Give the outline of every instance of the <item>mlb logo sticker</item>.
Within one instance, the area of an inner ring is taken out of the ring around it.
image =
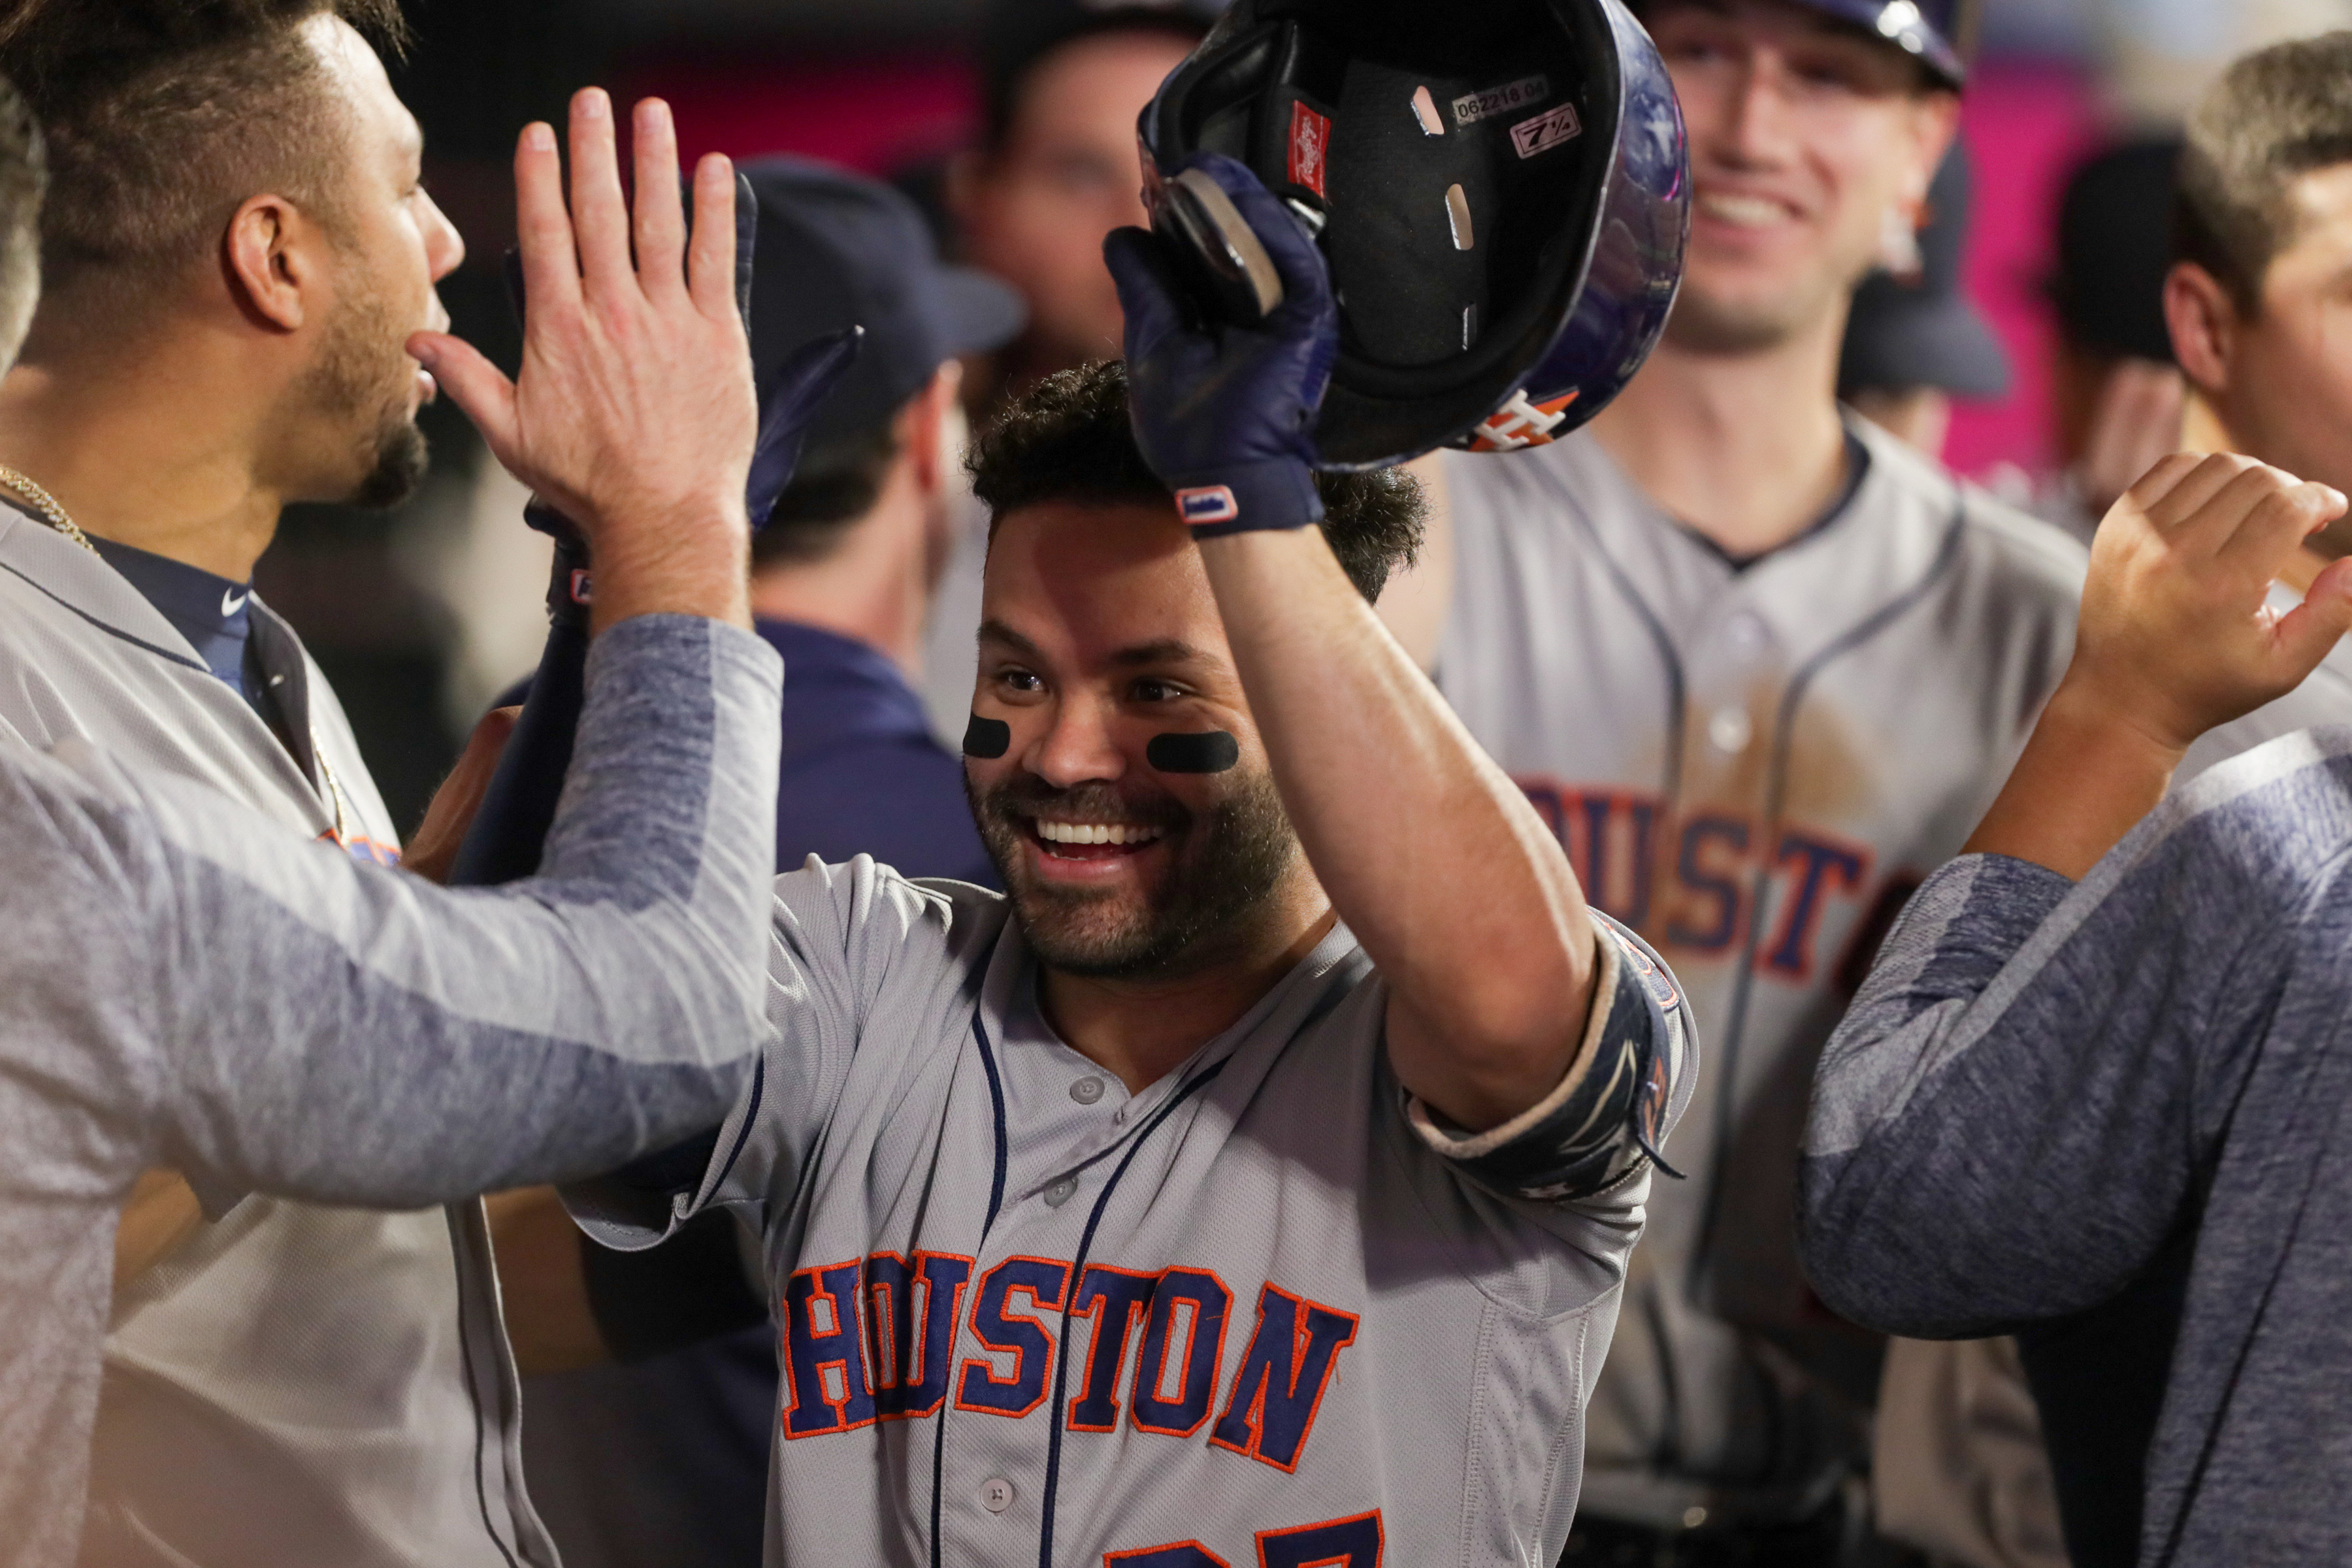
[[[592,603],[593,586],[592,573],[587,569],[574,569],[570,574],[569,592],[572,602],[586,606]]]
[[[1229,487],[1220,485],[1178,491],[1175,497],[1181,520],[1194,526],[1235,521],[1239,515],[1237,500]]]
[[[1287,177],[1291,183],[1312,191],[1318,197],[1325,197],[1326,162],[1330,132],[1330,120],[1301,101],[1293,101],[1288,147]]]
[[[1564,103],[1550,110],[1513,126],[1510,134],[1518,157],[1525,160],[1572,140],[1580,133],[1580,122],[1573,104]]]

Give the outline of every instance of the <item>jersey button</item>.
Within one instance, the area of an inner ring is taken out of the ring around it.
[[[1088,1076],[1075,1081],[1070,1087],[1068,1092],[1071,1099],[1081,1105],[1093,1105],[1102,1099],[1106,1087],[1104,1080],[1099,1077]]]
[[[1049,1206],[1058,1207],[1066,1203],[1076,1191],[1075,1180],[1066,1178],[1055,1182],[1045,1189],[1043,1195]]]
[[[1707,732],[1711,744],[1723,752],[1736,754],[1745,750],[1752,737],[1752,724],[1747,710],[1737,707],[1727,707],[1717,711],[1709,721]]]
[[[988,1479],[980,1489],[980,1499],[984,1508],[992,1513],[1002,1513],[1011,1506],[1014,1497],[1014,1488],[1009,1480],[1001,1478]]]

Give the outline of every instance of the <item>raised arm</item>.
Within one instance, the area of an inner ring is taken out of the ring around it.
[[[1460,1128],[1476,1132],[1508,1121],[1560,1089],[1582,1041],[1601,963],[1595,925],[1565,855],[1517,788],[1477,746],[1345,575],[1318,531],[1311,426],[1337,347],[1336,314],[1321,255],[1276,201],[1236,163],[1204,159],[1275,258],[1287,297],[1260,330],[1191,325],[1165,257],[1151,236],[1130,230],[1112,237],[1110,258],[1127,311],[1136,430],[1147,458],[1179,496],[1230,494],[1230,518],[1194,532],[1286,811],[1332,903],[1381,968],[1390,988],[1389,1047],[1399,1078],[1421,1100]]]
[[[1802,1170],[1802,1239],[1807,1268],[1825,1301],[1859,1322],[1888,1331],[1928,1336],[1985,1333],[2090,1306],[2131,1280],[2175,1226],[2200,1154],[2218,1134],[2249,1046],[2278,995],[2291,956],[2280,933],[2324,854],[2235,852],[2266,832],[2235,826],[2242,805],[2200,805],[2203,789],[2150,818],[2183,752],[2200,734],[2293,689],[2352,620],[2352,565],[2331,566],[2296,611],[2275,618],[2263,606],[2273,576],[2303,539],[2344,510],[2344,497],[2240,458],[2178,456],[2157,466],[2107,515],[2095,545],[2074,660],[2007,785],[1960,858],[1931,878],[1906,913],[1820,1064]],[[2290,750],[2242,764],[2233,782],[2242,799],[2302,759]],[[2316,801],[2295,818],[2313,844],[2339,843],[2348,825],[2317,819],[2331,806]]]
[[[212,1197],[252,1187],[331,1201],[404,1205],[602,1169],[722,1116],[761,1037],[780,674],[772,653],[745,628],[746,482],[756,424],[748,351],[732,298],[734,181],[723,158],[698,171],[696,236],[687,244],[667,110],[640,107],[635,225],[621,195],[610,102],[593,90],[574,100],[570,212],[551,130],[528,129],[517,154],[519,205],[530,296],[522,373],[512,384],[456,341],[425,334],[410,345],[475,417],[499,458],[591,535],[599,564],[588,696],[563,805],[537,879],[490,891],[455,892],[306,845],[194,785],[127,776],[98,756],[12,759],[0,825],[0,884],[19,925],[71,899],[98,930],[77,975],[4,988],[18,1006],[68,984],[102,988],[129,1121]]]
[[[2096,534],[2073,659],[2011,776],[1965,850],[2013,856],[2079,879],[2162,799],[2185,751],[2203,734],[2295,689],[2352,624],[2352,562],[2338,562],[2319,574],[2301,607],[2277,617],[2266,606],[2271,584],[2304,540],[2346,511],[2345,496],[2236,455],[2167,457],[2131,488],[2108,513]]]
[[[249,1189],[342,1204],[411,1206],[603,1170],[723,1117],[761,1039],[780,679],[772,655],[751,635],[702,617],[632,617],[598,639],[571,786],[541,877],[494,889],[450,889],[296,841],[234,804],[183,781],[121,773],[94,756],[74,759],[90,787],[11,817],[52,831],[60,813],[91,825],[86,838],[108,845],[101,872],[130,908],[118,945],[90,966],[121,986],[153,1090],[142,1111],[162,1161],[185,1173],[212,1205]]]

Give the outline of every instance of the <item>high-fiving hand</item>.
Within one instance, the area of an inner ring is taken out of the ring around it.
[[[696,614],[748,625],[746,481],[759,424],[748,345],[735,300],[735,174],[724,156],[705,157],[694,174],[695,223],[689,242],[680,194],[675,131],[667,106],[655,99],[637,105],[634,123],[635,215],[622,195],[612,102],[601,89],[586,89],[572,100],[570,211],[552,128],[538,122],[523,131],[515,160],[520,240],[529,300],[520,374],[512,383],[472,347],[442,333],[416,333],[408,347],[471,418],[501,464],[587,534],[597,564],[596,626],[656,612]]]

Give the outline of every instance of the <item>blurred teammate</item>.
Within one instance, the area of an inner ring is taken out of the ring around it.
[[[2099,520],[2131,483],[2182,443],[2183,389],[2164,317],[2165,276],[2171,252],[2180,148],[2178,137],[2126,142],[2090,156],[2071,174],[2062,196],[2056,225],[2056,262],[2043,289],[2057,315],[2051,363],[2053,435],[2061,470],[2034,496],[2034,510],[2088,542]]]
[[[23,6],[0,33],[0,67],[24,82],[50,142],[53,184],[42,227],[46,287],[20,363],[0,386],[0,498],[13,524],[0,540],[0,727],[37,746],[81,734],[128,765],[192,777],[222,790],[304,838],[330,837],[360,855],[394,859],[399,844],[332,692],[288,626],[251,596],[251,572],[290,500],[394,501],[418,480],[426,453],[414,416],[434,384],[404,346],[411,332],[446,325],[434,286],[463,256],[460,239],[418,184],[421,139],[362,32],[396,37],[397,10],[375,0],[272,0],[250,5]],[[551,1561],[519,1483],[510,1383],[478,1206],[395,1214],[321,1207],[189,1184],[156,1172],[131,1196],[117,1239],[117,1287],[95,1445],[89,1556],[93,1563],[252,1563],[294,1549],[311,1561],[443,1567]]]
[[[2160,295],[2172,345],[2189,385],[2191,439],[2294,470],[2337,488],[2352,484],[2342,445],[2352,433],[2352,376],[2326,342],[2341,306],[2333,282],[2352,261],[2352,116],[2340,89],[2352,60],[2352,34],[2337,33],[2267,48],[2233,65],[2198,105],[2180,154],[2174,262]],[[2189,1254],[2175,1246],[2126,1289],[2078,1314],[2020,1332],[2047,1431],[2070,1549],[2077,1568],[2105,1568],[2138,1560],[2147,1462],[2187,1286]],[[2337,644],[2294,689],[2195,737],[2172,775],[2176,787],[2249,748],[2305,727],[2352,722],[2352,651]],[[2340,521],[2284,552],[2266,602],[2270,615],[2287,616],[2327,565],[2352,546]]]
[[[1018,290],[1027,306],[1027,327],[1010,345],[975,364],[966,405],[984,420],[1003,397],[1054,372],[1119,355],[1123,325],[1118,298],[1102,259],[1101,240],[1116,226],[1144,224],[1136,120],[1165,76],[1192,51],[1227,0],[992,0],[979,33],[984,107],[981,142],[950,163],[946,192],[961,258]],[[984,521],[974,507],[961,516],[927,641],[922,685],[935,729],[945,737],[960,734],[970,695],[980,605]]]
[[[1885,924],[1919,878],[1958,848],[2064,664],[2083,563],[2079,546],[1979,494],[1834,403],[1835,375],[1851,290],[1873,267],[1915,270],[1917,226],[1958,114],[1964,8],[1851,0],[1658,0],[1641,8],[1672,74],[1688,121],[1696,200],[1686,275],[1664,344],[1622,395],[1581,434],[1521,456],[1447,455],[1443,472],[1454,518],[1452,607],[1434,656],[1440,683],[1467,726],[1535,802],[1601,906],[1647,933],[1683,974],[1711,1058],[1685,1145],[1688,1182],[1661,1184],[1629,1284],[1622,1329],[1587,1416],[1590,1466],[1570,1563],[1815,1564],[1850,1561],[1870,1528],[1862,1486],[1880,1344],[1821,1308],[1797,1268],[1790,1194],[1811,1062]]]
[[[2273,46],[2231,65],[2191,115],[2182,156],[2174,264],[2162,300],[2176,356],[2190,389],[2192,424],[2215,445],[2337,489],[2352,489],[2352,365],[2334,337],[2346,307],[2337,282],[2352,266],[2352,105],[2341,89],[2352,64],[2352,31]],[[2352,721],[2352,650],[2338,647],[2298,689],[2197,742],[2183,764],[2184,777],[2265,739],[2315,725]],[[2339,523],[2308,539],[2288,558],[2272,598],[2279,614],[2290,610],[2326,564],[2352,551],[2352,528]]]
[[[2343,1300],[2347,1170],[2338,1132],[2348,1087],[2346,854],[2352,834],[2343,729],[2293,735],[2215,768],[2158,807],[2196,737],[2295,688],[2352,623],[2352,569],[2335,563],[2283,618],[2265,601],[2299,541],[2345,515],[2345,496],[2233,455],[2170,457],[2134,487],[2100,526],[2074,660],[2004,790],[1958,858],[1919,890],[1822,1061],[1803,1164],[1804,1258],[1829,1301],[1859,1321],[1916,1336],[2045,1329],[2091,1357],[2069,1373],[2074,1399],[2143,1409],[2136,1527],[2074,1553],[2080,1565],[2337,1563],[2352,1552],[2339,1390],[2352,1356]],[[2169,1331],[2137,1363],[2099,1346],[2112,1309],[2154,1279],[2174,1297]],[[2053,1454],[2066,1474],[2058,1414],[2043,1386]]]
[[[989,384],[972,388],[981,407],[1055,371],[1118,355],[1123,324],[1117,294],[1102,259],[1101,241],[1114,227],[1143,223],[1135,120],[1163,78],[1188,55],[1224,7],[1224,0],[993,0],[979,31],[984,105],[982,142],[950,166],[948,196],[964,260],[996,276],[1021,293],[1029,309],[1025,331],[992,361]]]
[[[780,662],[748,629],[745,487],[759,419],[732,285],[733,173],[717,157],[698,170],[695,243],[685,244],[672,125],[658,103],[638,111],[635,222],[621,198],[610,103],[593,89],[574,102],[571,213],[550,127],[528,127],[517,153],[518,204],[532,303],[520,380],[511,384],[465,345],[429,331],[410,338],[518,478],[570,516],[595,547],[598,579],[574,770],[538,879],[491,891],[445,892],[152,760],[122,761],[62,724],[50,752],[0,740],[0,1120],[9,1152],[0,1176],[0,1562],[19,1568],[95,1563],[381,1563],[392,1552],[352,1536],[365,1523],[427,1551],[406,1561],[548,1561],[543,1541],[489,1535],[488,1497],[425,1485],[452,1434],[412,1430],[391,1386],[359,1382],[424,1352],[463,1300],[415,1301],[391,1350],[362,1338],[320,1278],[244,1319],[234,1298],[182,1331],[191,1352],[221,1360],[240,1342],[323,1342],[323,1387],[278,1391],[219,1452],[164,1451],[134,1513],[119,1491],[93,1539],[80,1540],[117,1212],[142,1169],[169,1163],[210,1195],[262,1192],[404,1208],[514,1183],[583,1174],[709,1122],[751,1076],[762,984]],[[32,271],[21,159],[2,160],[8,350],[13,351]],[[331,1449],[354,1469],[341,1490],[294,1488],[248,1457],[270,1436]],[[215,1531],[177,1551],[145,1522],[182,1527],[193,1513]],[[772,410],[777,428],[804,419],[806,386]],[[3,115],[0,145],[21,155],[30,132]],[[370,1258],[349,1252],[315,1260],[364,1275]],[[43,526],[26,518],[0,531],[10,549]],[[478,1552],[454,1527],[463,1517],[484,1534]]]
[[[868,853],[908,875],[997,884],[963,796],[961,763],[934,740],[909,679],[954,512],[964,501],[958,359],[999,348],[1021,325],[1020,299],[985,275],[940,265],[917,211],[891,188],[811,163],[780,160],[745,166],[762,210],[752,295],[753,357],[768,379],[801,344],[854,323],[866,329],[857,361],[824,403],[791,485],[754,542],[751,600],[757,630],[785,659],[784,753],[776,810],[778,869]],[[714,1213],[652,1252],[622,1255],[588,1244],[551,1199],[515,1194],[491,1202],[508,1315],[522,1371],[551,1373],[527,1382],[526,1459],[534,1497],[572,1567],[753,1568],[759,1563],[777,1382],[775,1333],[743,1268],[734,1219]],[[557,1371],[612,1352],[626,1364]]]

